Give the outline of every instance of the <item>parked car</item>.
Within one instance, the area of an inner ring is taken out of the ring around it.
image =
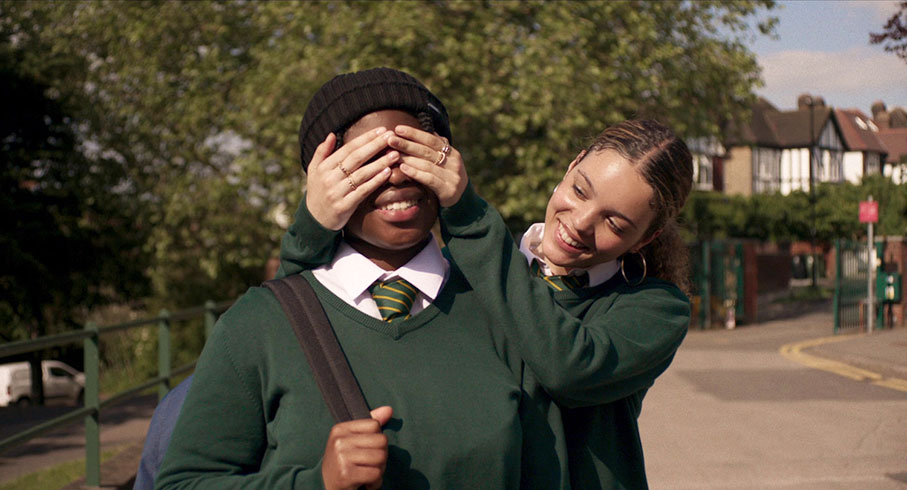
[[[84,374],[61,361],[45,360],[42,364],[44,391],[45,399],[64,398],[72,400],[82,404],[85,380]],[[11,405],[27,406],[31,404],[31,374],[30,365],[27,361],[0,365],[0,407]]]

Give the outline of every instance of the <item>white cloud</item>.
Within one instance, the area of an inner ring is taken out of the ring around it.
[[[796,50],[783,51],[759,56],[759,62],[763,69],[763,78],[767,85],[759,92],[781,108],[794,107],[798,94],[807,93],[823,96],[829,104],[839,107],[856,107],[865,111],[874,100],[884,100],[890,106],[907,104],[907,65],[893,54],[882,51],[876,47],[857,47],[845,51],[831,52]]]
[[[841,7],[850,7],[855,14],[866,13],[873,16],[873,19],[879,23],[880,30],[884,22],[899,10],[899,1],[861,0],[849,0],[842,3]]]
[[[854,48],[843,52],[821,52],[797,50],[786,51],[770,54],[760,58],[767,85],[801,85],[834,90],[875,89],[885,89],[897,80],[903,84],[907,75],[907,66],[899,65],[900,60],[890,53],[879,53],[872,49],[862,48]]]

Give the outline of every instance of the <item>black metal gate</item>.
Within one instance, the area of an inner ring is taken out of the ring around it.
[[[836,269],[834,303],[834,333],[852,333],[864,329],[868,314],[876,315],[875,308],[867,308],[868,273],[870,264],[870,260],[866,243],[846,240],[836,240],[835,245]],[[876,243],[876,255],[881,256],[882,243]]]
[[[691,323],[701,329],[722,326],[726,328],[733,328],[738,318],[744,318],[744,281],[743,242],[739,240],[714,240],[700,242],[690,245],[693,304]]]

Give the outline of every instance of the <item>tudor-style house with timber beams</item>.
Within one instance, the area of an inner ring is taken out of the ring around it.
[[[726,139],[727,157],[724,161],[724,193],[748,196],[757,193],[779,192],[785,195],[797,190],[809,193],[811,182],[840,182],[844,181],[843,160],[845,150],[841,130],[831,108],[827,107],[821,97],[803,95],[798,98],[798,109],[791,111],[780,111],[766,100],[760,98],[753,108],[750,122],[738,128],[732,128]]]

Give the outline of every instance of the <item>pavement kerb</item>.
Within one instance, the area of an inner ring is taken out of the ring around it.
[[[786,358],[799,364],[812,368],[826,371],[858,381],[868,382],[875,385],[907,393],[907,380],[896,377],[885,376],[876,372],[861,368],[839,361],[806,353],[804,350],[826,344],[852,340],[863,337],[867,334],[861,333],[857,334],[839,335],[812,339],[783,345],[779,350],[780,354]]]

